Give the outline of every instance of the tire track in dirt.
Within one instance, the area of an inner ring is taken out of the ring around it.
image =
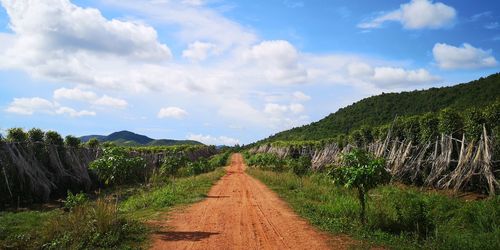
[[[227,174],[212,187],[205,200],[168,215],[165,221],[159,222],[160,230],[153,235],[153,242],[152,249],[306,249],[310,250],[323,249],[346,249],[355,242],[347,236],[332,236],[318,231],[297,215],[273,192],[259,181],[244,173],[246,167],[241,154],[233,154],[231,161],[231,165],[227,167]]]

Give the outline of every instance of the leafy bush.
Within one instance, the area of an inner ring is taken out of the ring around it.
[[[420,130],[419,117],[417,116],[411,116],[404,119],[403,120],[403,129],[404,137],[405,139],[410,140],[414,142],[418,142],[420,137]]]
[[[7,130],[7,134],[6,139],[8,142],[26,142],[28,138],[28,136],[24,131],[22,128],[11,128]]]
[[[87,141],[87,146],[90,148],[94,149],[98,148],[100,143],[99,142],[96,138],[91,138],[91,139]]]
[[[262,153],[264,154],[259,154],[249,155],[246,162],[250,166],[254,166],[259,167],[265,169],[276,171],[283,171],[286,164],[286,162],[274,154]]]
[[[419,123],[420,129],[420,141],[422,142],[426,142],[434,139],[439,135],[438,131],[438,127],[439,121],[435,113],[426,113],[420,117]]]
[[[54,131],[47,131],[45,134],[44,138],[44,142],[47,144],[51,145],[62,146],[64,145],[64,141],[60,134]]]
[[[225,152],[213,156],[209,159],[209,163],[212,168],[214,169],[218,167],[223,167],[228,165],[228,163],[231,153],[229,152]]]
[[[457,111],[447,108],[442,110],[441,110],[438,115],[439,122],[438,127],[439,132],[448,135],[452,135],[455,137],[457,137],[462,134],[463,123],[462,118]]]
[[[45,226],[41,236],[44,240],[43,249],[119,249],[124,247],[127,243],[144,240],[145,227],[139,223],[125,218],[118,213],[115,202],[100,199],[93,203],[87,203],[83,205],[74,207],[70,212],[50,219]]]
[[[362,223],[365,224],[366,197],[369,190],[381,184],[388,182],[390,178],[388,173],[385,169],[385,164],[383,159],[379,158],[375,158],[367,153],[366,151],[360,150],[354,150],[342,156],[342,166],[331,169],[330,174],[333,178],[334,182],[343,185],[347,188],[356,188],[358,191],[358,198],[361,206],[360,217]]]
[[[89,169],[95,171],[100,180],[104,182],[106,185],[119,184],[123,184],[140,180],[144,173],[140,173],[145,167],[145,161],[140,157],[131,157],[126,150],[120,147],[108,147],[103,149],[103,155],[98,159],[90,163]]]
[[[474,140],[478,140],[483,132],[483,125],[486,125],[487,121],[487,120],[483,112],[478,109],[474,108],[472,108],[467,110],[464,114],[464,127],[465,135],[469,138],[473,139]]]
[[[81,142],[82,141],[78,138],[74,136],[70,135],[69,135],[65,137],[65,145],[72,148],[78,148],[80,146]]]
[[[308,173],[311,167],[311,158],[307,156],[301,156],[297,159],[295,159],[291,158],[287,160],[287,165],[292,172],[297,175],[300,176],[304,175]]]
[[[70,190],[68,190],[66,199],[64,202],[64,208],[68,209],[69,210],[73,209],[74,207],[82,205],[88,201],[88,198],[86,194],[82,193],[73,194]]]
[[[44,132],[40,129],[37,128],[33,128],[28,131],[28,138],[30,142],[43,142],[44,136]]]
[[[176,174],[178,170],[179,169],[187,165],[187,163],[188,159],[184,156],[181,154],[176,154],[174,155],[169,155],[164,158],[159,170],[160,175],[168,175],[172,176]]]

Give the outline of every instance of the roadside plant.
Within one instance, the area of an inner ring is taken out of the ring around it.
[[[130,156],[126,150],[120,147],[108,147],[103,149],[103,155],[98,159],[90,163],[89,169],[93,170],[105,185],[120,184],[124,184],[128,182],[132,182],[144,179],[141,174],[142,171],[145,167],[145,162],[143,158]]]
[[[78,206],[82,205],[88,201],[88,198],[86,194],[80,192],[80,193],[73,194],[70,190],[68,190],[66,199],[64,202],[64,208],[70,210],[77,206]]]
[[[33,128],[28,131],[28,138],[30,142],[43,142],[44,137],[44,133],[41,129],[35,128]]]
[[[342,164],[340,167],[332,168],[329,173],[333,177],[334,183],[340,184],[347,188],[356,188],[358,191],[358,197],[360,204],[360,218],[362,225],[366,224],[366,204],[368,191],[380,185],[386,183],[390,180],[390,176],[385,167],[385,163],[384,159],[374,157],[364,150],[356,149],[348,153],[342,155]]]

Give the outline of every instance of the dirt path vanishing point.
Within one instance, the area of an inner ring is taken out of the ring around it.
[[[310,250],[323,249],[346,249],[354,241],[345,236],[332,237],[315,229],[304,220],[299,217],[273,192],[259,181],[244,173],[245,167],[241,154],[234,154],[231,159],[232,163],[227,169],[227,174],[213,186],[205,200],[168,215],[168,219],[160,224],[161,230],[154,234],[152,249],[306,249]]]

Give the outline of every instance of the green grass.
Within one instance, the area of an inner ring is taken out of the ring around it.
[[[345,233],[370,244],[381,245],[395,249],[500,249],[500,195],[487,200],[469,202],[436,194],[432,194],[420,191],[416,188],[407,188],[403,189],[389,185],[377,188],[371,191],[367,210],[368,223],[363,227],[359,221],[359,206],[355,190],[350,190],[333,185],[329,177],[323,174],[316,174],[300,177],[288,172],[280,173],[250,168],[246,172],[259,179],[280,195],[299,214],[321,229],[334,233]]]
[[[215,171],[195,176],[183,178],[171,178],[164,182],[151,187],[141,185],[117,187],[103,192],[97,200],[73,207],[69,212],[62,209],[47,211],[0,212],[0,249],[138,249],[147,247],[147,237],[151,229],[145,222],[177,205],[192,203],[203,199],[210,188],[226,171],[219,167]]]

